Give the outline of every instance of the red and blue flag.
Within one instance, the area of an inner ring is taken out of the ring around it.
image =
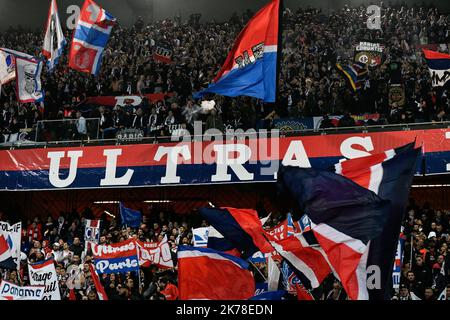
[[[182,300],[245,300],[254,296],[255,292],[255,281],[252,273],[248,270],[249,264],[245,261],[234,256],[210,249],[186,246],[180,246],[177,253],[178,261],[178,279],[180,298]]]
[[[242,258],[246,259],[250,257],[255,253],[259,251],[263,253],[270,253],[274,251],[273,247],[270,244],[265,237],[265,233],[260,220],[256,211],[249,209],[223,208],[202,208],[199,211],[202,216],[235,248],[242,254]],[[207,246],[212,246],[209,242]],[[229,250],[231,246],[227,247]]]
[[[195,97],[200,98],[208,93],[213,93],[231,97],[242,96],[248,96],[257,98],[270,103],[276,101],[277,73],[277,61],[279,52],[280,10],[280,0],[272,0],[252,18],[241,32],[237,38],[234,45],[221,69],[210,86],[206,89],[196,94]]]
[[[324,257],[324,262],[315,264],[322,266],[328,265],[341,281],[350,299],[355,300],[368,300],[368,295],[366,283],[366,275],[367,249],[370,241],[380,235],[386,222],[390,207],[390,201],[382,198],[346,178],[331,172],[309,168],[287,167],[282,167],[278,173],[279,190],[288,194],[296,200],[301,210],[306,211],[310,219],[312,232],[323,251],[317,251]],[[309,274],[308,280],[318,285],[311,272]],[[300,279],[306,287],[308,282]],[[309,269],[303,268],[303,274]],[[287,256],[282,256],[287,260]]]
[[[86,0],[81,10],[80,15],[74,34],[69,56],[69,67],[76,70],[97,75],[100,71],[103,53],[108,41],[114,24],[117,20],[92,0]]]

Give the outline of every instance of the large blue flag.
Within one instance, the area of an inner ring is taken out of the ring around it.
[[[194,95],[197,99],[208,93],[214,93],[230,97],[241,96],[249,96],[261,99],[265,102],[275,102],[276,98],[277,60],[278,55],[280,14],[280,0],[272,0],[252,18],[241,32],[238,37],[222,68],[217,75],[213,83],[206,89]]]
[[[121,203],[120,204],[120,213],[122,221],[122,225],[124,225],[129,226],[133,228],[139,228],[142,220],[142,216],[140,212],[136,210],[134,210],[127,208]]]

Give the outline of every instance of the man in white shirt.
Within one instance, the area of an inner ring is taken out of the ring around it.
[[[77,139],[83,140],[85,139],[87,135],[87,131],[86,120],[82,115],[80,111],[77,111],[76,116],[77,116],[77,120],[76,125],[77,131],[76,135],[75,135]]]

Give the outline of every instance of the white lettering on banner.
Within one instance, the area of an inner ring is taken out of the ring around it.
[[[133,175],[134,170],[128,169],[126,173],[121,177],[116,177],[117,165],[117,160],[118,156],[122,155],[122,149],[109,149],[104,151],[103,155],[107,157],[106,162],[106,169],[105,178],[100,181],[100,186],[113,186],[128,185]]]
[[[132,106],[137,106],[141,104],[143,99],[141,97],[137,96],[119,96],[115,97],[116,102],[116,106],[123,106],[127,103],[125,102],[130,102]]]
[[[81,10],[79,6],[77,5],[70,5],[69,7],[68,5],[66,12],[68,15],[66,22],[67,29],[72,30],[76,29],[75,28],[80,15]]]
[[[184,160],[190,160],[191,158],[190,148],[186,145],[181,146],[169,147],[159,147],[156,154],[154,158],[155,161],[160,161],[167,154],[166,168],[166,172],[165,176],[161,178],[161,184],[173,184],[180,183],[181,177],[177,175],[178,158],[180,154]]]
[[[30,281],[31,285],[35,285],[44,286],[44,293],[43,300],[61,300],[59,285],[57,278],[56,271],[53,263],[44,266],[40,266],[35,269],[33,265],[29,265]]]
[[[216,161],[217,166],[216,170],[216,174],[211,177],[211,181],[214,182],[231,181],[231,174],[228,174],[228,167],[230,167],[239,179],[244,181],[253,180],[254,174],[249,172],[245,169],[243,165],[251,158],[251,149],[247,146],[243,144],[227,144],[225,145],[214,145],[214,150],[217,154]],[[236,158],[230,158],[230,154],[236,152],[239,154]]]
[[[450,139],[450,132],[446,132],[445,134],[445,138],[448,139]],[[446,166],[446,170],[449,171],[450,171],[450,163],[447,163]]]
[[[128,243],[118,247],[114,247],[110,245],[93,245],[92,247],[92,251],[94,256],[100,257],[103,255],[111,254],[113,253],[129,251],[136,250],[136,246],[133,240]]]
[[[14,300],[41,300],[44,293],[44,287],[42,286],[31,287],[29,286],[21,287],[17,285],[5,281],[1,281],[0,288],[0,297],[8,298]]]
[[[373,142],[371,137],[350,137],[342,142],[340,147],[340,151],[342,155],[346,158],[351,159],[359,158],[372,155],[369,152],[374,150]],[[363,147],[366,151],[359,150],[353,148],[353,145],[359,145]]]
[[[70,158],[70,162],[69,173],[66,179],[62,179],[59,177],[60,165],[61,159],[65,157],[65,151],[59,152],[48,152],[47,156],[50,160],[49,176],[49,180],[52,185],[58,188],[64,188],[70,186],[74,181],[77,175],[78,159],[83,156],[83,151],[68,151],[68,157]]]
[[[104,271],[108,269],[112,271],[120,270],[124,268],[137,268],[138,266],[138,260],[136,259],[130,260],[132,259],[126,258],[125,261],[120,262],[116,263],[111,263],[107,260],[100,260],[96,262],[96,268],[99,272],[100,273],[105,273]]]

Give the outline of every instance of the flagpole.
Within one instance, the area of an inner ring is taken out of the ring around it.
[[[249,261],[248,261],[258,272],[264,279],[267,283],[267,279],[262,273],[259,269],[260,268],[257,268],[253,262]]]
[[[412,270],[413,256],[413,234],[411,234],[411,238],[410,251],[410,266],[409,268],[410,272]]]
[[[275,105],[278,106],[281,100],[279,83],[281,70],[282,52],[283,46],[282,46],[283,24],[283,4],[284,6],[283,0],[279,0],[278,25],[278,37],[277,52],[276,73],[276,83],[275,90],[276,88],[275,97]]]

